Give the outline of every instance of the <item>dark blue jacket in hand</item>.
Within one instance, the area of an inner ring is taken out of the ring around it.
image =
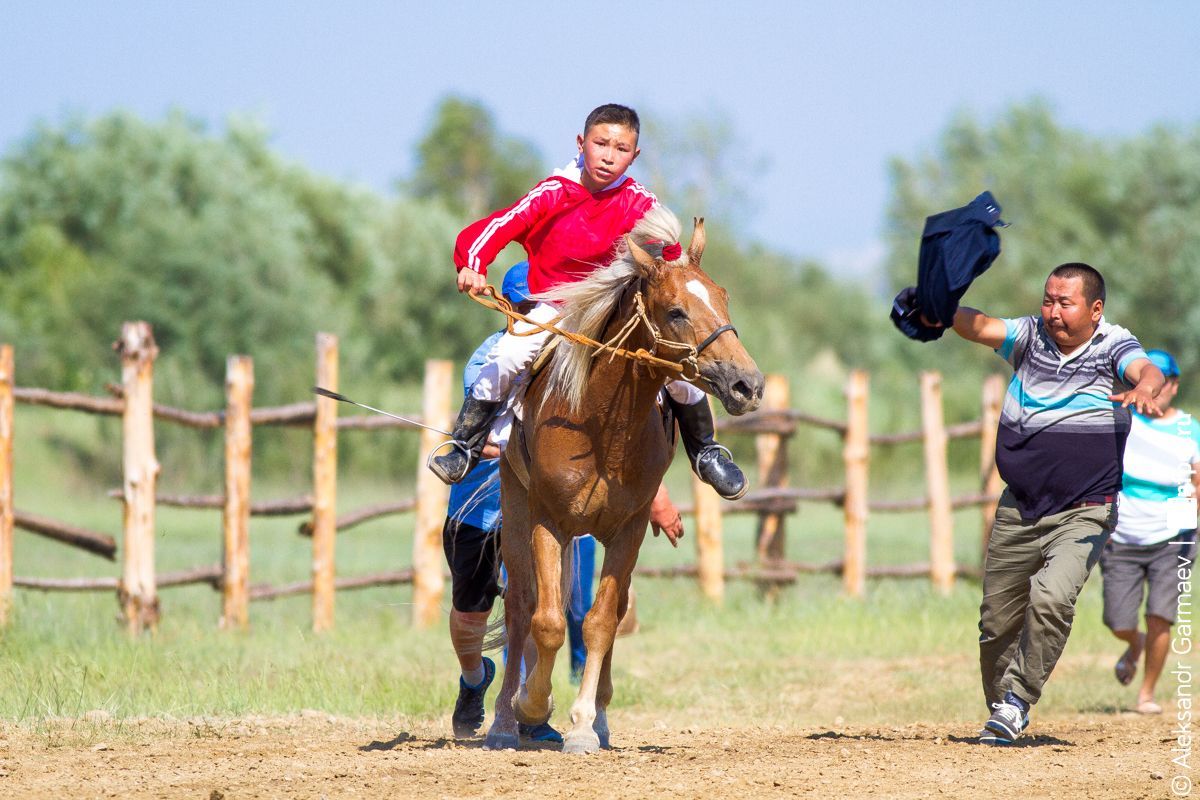
[[[993,228],[1006,226],[1000,219],[1001,208],[989,191],[985,191],[966,206],[941,213],[927,218],[920,247],[918,285],[901,291],[894,300],[891,316],[893,322],[907,337],[920,341],[929,341],[939,338],[952,323],[960,300],[975,278],[987,270],[1000,252],[999,236]],[[922,315],[936,325],[926,325],[921,319]]]

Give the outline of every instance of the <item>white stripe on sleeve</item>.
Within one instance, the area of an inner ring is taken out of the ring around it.
[[[467,266],[475,272],[481,272],[479,253],[497,231],[512,220],[515,216],[528,208],[536,198],[545,193],[557,189],[561,185],[556,182],[548,182],[536,187],[532,190],[506,213],[492,220],[485,228],[469,248]]]

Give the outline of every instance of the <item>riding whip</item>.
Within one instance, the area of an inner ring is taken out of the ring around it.
[[[452,436],[452,433],[422,423],[412,419],[401,416],[357,402],[341,394],[315,385],[312,390],[317,394],[338,401],[347,403],[401,421],[447,436]]]

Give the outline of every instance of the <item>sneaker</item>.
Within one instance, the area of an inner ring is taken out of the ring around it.
[[[984,730],[980,734],[980,742],[984,744],[1003,745],[1012,744],[1028,726],[1029,722],[1028,714],[1019,707],[1011,703],[1001,702],[992,704],[993,713],[984,726]]]
[[[460,675],[460,688],[452,718],[453,731],[456,737],[463,738],[475,735],[482,724],[485,716],[484,698],[487,690],[495,678],[496,670],[494,663],[490,658],[485,657],[481,659],[484,672],[484,679],[477,686],[468,686]]]
[[[534,742],[563,743],[563,738],[561,734],[547,722],[534,726],[518,723],[518,733],[521,738]]]

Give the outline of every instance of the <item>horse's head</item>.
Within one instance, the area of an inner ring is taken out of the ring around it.
[[[658,330],[659,338],[694,347],[699,375],[694,380],[699,387],[717,396],[729,414],[739,415],[755,410],[762,399],[765,378],[740,341],[730,319],[727,292],[710,279],[700,266],[705,243],[703,219],[697,219],[691,242],[684,257],[669,261],[653,256],[629,239],[628,247],[644,279],[646,312]],[[684,357],[686,352],[667,346],[659,348],[658,355],[665,358]]]

